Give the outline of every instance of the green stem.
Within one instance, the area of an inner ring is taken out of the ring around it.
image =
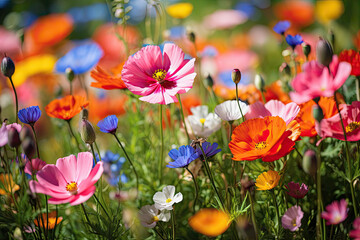
[[[177,94],[177,96],[180,106],[181,117],[183,122],[185,131],[188,138],[189,143],[191,139],[189,135],[185,121],[184,113],[181,100],[180,95],[181,94]]]
[[[84,213],[86,219],[89,225],[90,225],[90,221],[86,211],[83,203],[80,204]]]
[[[104,207],[101,203],[99,199],[97,198],[95,194],[93,195],[96,200],[99,204],[109,219],[110,220],[111,220],[110,216]]]
[[[172,239],[175,240],[176,240],[175,231],[175,221],[174,208],[171,212],[172,224]]]
[[[357,101],[360,101],[360,76],[357,76],[355,81],[356,87],[356,91]]]
[[[18,123],[18,99],[16,90],[12,80],[12,77],[9,77],[9,79],[13,89],[15,97],[16,109],[16,115],[15,113],[16,119],[16,123]]]
[[[256,240],[258,239],[258,229],[256,221],[254,206],[254,200],[252,195],[248,190],[247,194],[249,194],[250,204],[251,216],[254,229],[255,235]]]
[[[44,195],[45,197],[46,213],[46,235],[48,234],[49,228],[49,218],[48,213],[49,215],[48,200],[47,195]]]
[[[266,103],[266,99],[264,93],[264,91],[263,90],[259,91],[261,92],[262,99],[264,104]]]
[[[34,124],[33,123],[31,124],[30,125],[34,134],[36,144],[37,156],[40,160],[41,159],[40,155],[39,150],[38,140],[36,132],[34,128]]]
[[[100,162],[101,160],[102,162],[100,151],[96,142],[95,140],[94,144],[98,154]]]
[[[70,132],[72,137],[75,139],[77,147],[80,153],[80,151],[81,151],[79,143],[72,129],[71,125],[70,121],[71,123],[71,119],[67,120],[64,120],[67,122],[69,129]]]
[[[195,214],[196,210],[196,204],[198,197],[198,193],[199,189],[196,179],[193,174],[189,169],[187,166],[186,169],[191,175],[195,186],[195,197],[193,205],[193,211]]]
[[[166,240],[165,239],[156,228],[157,227],[153,228],[153,229],[162,240]]]
[[[278,204],[276,198],[275,192],[273,188],[271,191],[271,192],[273,199],[276,211],[277,225],[277,238],[279,237],[280,227],[281,220],[280,219]]]
[[[93,159],[94,162],[94,165],[98,164],[97,163],[96,157],[94,149],[93,144],[90,144],[91,149],[93,156],[94,161]]]
[[[160,156],[159,163],[158,168],[159,166],[159,173],[158,171],[160,183],[162,182],[163,169],[164,159],[163,154],[164,148],[164,144],[163,127],[163,119],[162,108],[162,104],[159,104],[159,111],[160,127],[160,131],[161,145]]]
[[[315,238],[319,240],[322,239],[323,233],[322,234],[321,217],[321,212],[322,212],[321,208],[322,204],[321,185],[321,157],[320,153],[321,149],[321,142],[319,146],[318,145],[317,158],[317,168],[316,179],[317,197],[317,219],[316,224],[317,234],[317,238]]]
[[[240,104],[238,96],[238,83],[234,84],[236,85],[236,99],[240,112],[242,116],[242,121],[245,122],[245,120],[242,110],[240,106]]]

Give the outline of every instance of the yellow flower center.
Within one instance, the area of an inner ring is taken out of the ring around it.
[[[346,132],[349,133],[347,132],[352,132],[357,129],[360,125],[360,122],[351,122],[350,125],[349,123],[347,127],[346,125]]]
[[[166,201],[166,203],[170,203],[172,201],[169,197]]]
[[[159,220],[158,216],[153,216],[152,220],[154,221],[152,222],[158,222]]]
[[[166,78],[167,72],[165,70],[161,69],[157,69],[153,74],[152,77],[160,83],[164,82],[165,76]]]
[[[72,183],[68,183],[66,186],[66,190],[68,191],[73,195],[77,194],[78,187],[76,182],[70,182]]]
[[[267,144],[265,141],[261,141],[263,142],[256,143],[255,146],[256,149],[261,150],[265,148],[266,148]]]
[[[294,227],[298,224],[296,224],[296,219],[293,219],[292,222],[291,222]]]
[[[206,120],[205,118],[202,118],[199,120],[201,124],[204,124]]]

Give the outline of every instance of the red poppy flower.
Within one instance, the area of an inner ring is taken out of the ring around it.
[[[343,50],[339,55],[339,61],[344,61],[350,63],[352,68],[351,73],[351,75],[358,76],[360,76],[360,53],[354,50],[350,49],[351,50]]]

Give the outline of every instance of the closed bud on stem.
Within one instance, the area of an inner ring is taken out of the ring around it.
[[[204,82],[206,87],[211,88],[212,88],[214,83],[213,79],[210,74],[205,78]]]
[[[19,133],[15,127],[11,127],[8,131],[8,143],[10,147],[12,147],[16,148],[20,146],[21,142],[20,138]]]
[[[323,111],[321,107],[318,105],[314,105],[312,110],[314,119],[318,122],[320,123],[321,121],[324,117]]]
[[[241,78],[241,71],[238,69],[233,69],[232,72],[232,76],[231,76],[234,83],[237,84],[240,82]]]
[[[25,154],[28,158],[29,159],[33,159],[33,158],[35,155],[36,150],[35,141],[29,137],[22,141],[21,145],[23,150]]]
[[[317,171],[317,159],[316,154],[314,150],[307,150],[304,155],[303,158],[302,166],[305,172],[310,175],[313,176],[315,176]]]
[[[71,82],[72,82],[75,76],[74,71],[70,68],[66,68],[66,69],[65,73],[66,71],[66,76],[70,83]]]
[[[82,109],[81,113],[80,116],[81,114],[81,119],[83,119],[88,120],[89,112],[85,107],[84,109]]]
[[[264,89],[265,85],[265,82],[263,78],[260,74],[256,74],[254,82],[257,89],[261,91],[262,91],[266,90]]]
[[[287,76],[291,76],[291,70],[288,64],[286,63],[282,63],[282,64],[279,69],[280,73],[283,75]]]
[[[79,131],[80,131],[81,138],[85,143],[90,144],[94,143],[96,138],[95,132],[93,127],[91,123],[87,120],[86,119],[82,119],[80,123],[80,127]]]
[[[195,44],[196,38],[196,36],[194,32],[190,32],[188,35],[191,42]]]
[[[305,43],[303,43],[302,46],[303,52],[306,57],[307,59],[308,57],[311,52],[311,46],[309,44]]]
[[[4,76],[11,78],[15,71],[15,65],[11,58],[6,56],[2,59],[1,68],[1,70]]]
[[[321,39],[317,42],[316,49],[316,53],[317,61],[323,65],[327,67],[329,66],[332,60],[333,56],[333,50],[331,45],[327,40],[320,38]]]

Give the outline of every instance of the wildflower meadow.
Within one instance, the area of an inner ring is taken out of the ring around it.
[[[0,239],[39,240],[68,239],[131,239],[192,240],[223,239],[246,240],[288,239],[311,240],[360,239],[360,0],[149,0],[1,0],[0,5],[0,52],[1,56],[0,91]]]

